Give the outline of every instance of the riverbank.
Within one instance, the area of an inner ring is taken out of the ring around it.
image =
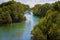
[[[30,14],[26,13],[25,15],[26,19],[27,20],[19,23],[15,23],[5,26],[0,26],[0,38],[1,36],[0,40],[3,39],[1,40],[31,40],[31,32],[33,29],[35,24],[36,25],[37,24],[40,19],[41,18],[39,18],[35,16],[34,17],[32,11]],[[4,39],[4,38],[5,38],[6,39]]]

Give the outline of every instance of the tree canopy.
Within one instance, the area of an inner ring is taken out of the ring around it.
[[[45,10],[46,12],[45,12],[45,17],[41,18],[38,24],[34,27],[34,29],[33,29],[32,34],[33,35],[32,38],[33,40],[60,40],[60,1],[51,4],[51,6],[49,5],[50,7],[46,7],[46,5],[44,6],[42,8],[45,8],[45,9],[42,10],[44,12],[44,10]],[[46,8],[49,10],[46,10]],[[38,6],[37,7],[35,6],[37,8]],[[36,11],[34,10],[34,11]],[[39,10],[41,12],[41,11]],[[41,16],[39,15],[39,16]],[[52,7],[51,7],[52,6]],[[45,8],[46,7],[46,8]],[[35,8],[34,9],[35,9]],[[40,8],[41,9],[41,8]],[[37,10],[37,9],[36,9]],[[36,14],[37,14],[37,13]]]
[[[10,1],[9,2],[5,2],[1,4],[0,5],[0,26],[2,24],[6,24],[14,22],[20,22],[25,20],[24,12],[27,10],[28,10],[29,6],[21,3],[20,2]]]
[[[47,10],[51,9],[52,5],[48,3],[46,3],[42,5],[40,4],[35,5],[32,9],[33,9],[33,14],[37,16],[44,17],[47,11]]]

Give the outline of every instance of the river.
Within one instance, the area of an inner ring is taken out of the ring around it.
[[[19,23],[15,23],[8,25],[4,26],[0,26],[0,40],[31,40],[31,32],[33,29],[35,24],[36,25],[38,23],[39,19],[38,17],[32,15],[34,14],[31,12],[29,13],[31,14],[27,13],[25,14],[26,18],[26,21]]]

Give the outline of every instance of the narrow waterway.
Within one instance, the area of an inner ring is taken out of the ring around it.
[[[26,21],[19,23],[15,23],[5,26],[0,26],[0,40],[31,40],[31,32],[34,27],[34,25],[36,25],[38,23],[39,19],[38,17],[32,15],[34,14],[31,12],[29,13],[31,14],[27,13],[25,14],[26,18]]]

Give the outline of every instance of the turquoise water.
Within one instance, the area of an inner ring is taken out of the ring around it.
[[[30,14],[26,13],[25,15],[26,17],[26,21],[19,23],[15,23],[8,25],[4,26],[0,26],[0,40],[31,40],[31,32],[34,27],[35,24],[36,26],[37,22],[38,24],[39,18],[35,16],[34,17],[32,11]]]

